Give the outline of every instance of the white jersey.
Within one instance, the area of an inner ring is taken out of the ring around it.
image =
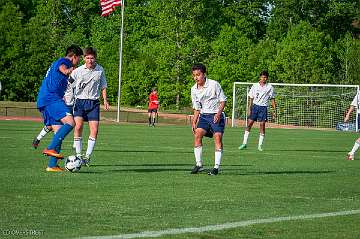
[[[74,93],[75,87],[75,83],[72,83],[68,82],[67,88],[64,95],[64,100],[66,104],[66,105],[70,106],[74,105],[75,101],[75,97]]]
[[[103,67],[98,64],[97,63],[94,69],[88,69],[85,64],[73,70],[71,75],[75,81],[75,99],[85,99],[96,100],[100,98],[101,90],[107,88],[107,84],[105,76]]]
[[[193,107],[195,110],[199,110],[201,114],[206,113],[217,113],[219,110],[220,102],[225,102],[227,99],[219,83],[216,81],[210,79],[206,79],[204,86],[201,88],[199,90],[196,83],[191,89],[191,95]]]
[[[271,99],[275,98],[275,93],[274,89],[272,85],[268,83],[263,86],[260,85],[260,83],[254,83],[249,92],[249,97],[253,99],[253,104],[260,106],[268,106],[268,101]]]
[[[353,100],[351,104],[351,106],[354,106],[359,112],[360,106],[360,91],[357,91],[357,93],[355,97],[354,96]]]

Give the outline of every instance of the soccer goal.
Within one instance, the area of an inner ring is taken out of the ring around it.
[[[359,88],[357,85],[336,85],[314,84],[297,84],[271,83],[274,87],[276,94],[276,119],[272,118],[271,102],[269,105],[268,114],[268,123],[275,127],[294,128],[319,128],[332,129],[351,130],[358,131],[358,117],[359,109],[353,113],[348,123],[343,123],[344,116]],[[232,127],[240,126],[245,127],[248,115],[248,94],[251,87],[254,83],[234,82],[233,89]]]

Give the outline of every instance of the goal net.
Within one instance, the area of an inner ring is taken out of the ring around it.
[[[332,85],[310,84],[297,84],[271,83],[274,87],[276,94],[276,118],[272,119],[272,113],[271,104],[269,101],[268,116],[268,123],[275,127],[294,128],[298,127],[303,128],[330,128],[342,130],[358,130],[358,117],[359,109],[351,115],[349,122],[345,123],[343,122],[345,114],[358,90],[360,86],[354,85]],[[245,128],[248,115],[248,94],[253,83],[235,82],[233,88],[232,127],[240,126]]]

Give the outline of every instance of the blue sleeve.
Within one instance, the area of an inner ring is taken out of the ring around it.
[[[59,71],[59,67],[62,65],[64,65],[68,68],[69,68],[73,65],[72,64],[70,60],[65,58],[60,58],[55,64],[55,66],[54,66],[57,72],[62,73]]]

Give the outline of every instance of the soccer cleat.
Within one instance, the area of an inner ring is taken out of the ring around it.
[[[217,168],[213,168],[209,173],[208,171],[208,175],[217,175],[219,171],[219,169]]]
[[[90,163],[91,161],[89,156],[84,156],[79,158],[81,158],[81,165],[86,165],[84,166],[90,167]]]
[[[62,154],[58,153],[54,150],[52,149],[47,149],[47,148],[43,150],[43,154],[47,156],[52,156],[59,159],[63,159],[64,157]]]
[[[238,149],[241,150],[242,150],[246,149],[247,145],[245,144],[241,144]]]
[[[258,151],[263,151],[263,148],[260,146],[258,146]]]
[[[38,145],[39,147],[40,142],[41,141],[36,138],[35,137],[32,143],[32,147],[33,145],[34,149],[37,149]]]
[[[58,166],[54,166],[56,167],[47,167],[46,170],[48,172],[60,172],[64,171],[64,169]]]
[[[349,153],[347,155],[347,160],[354,160],[354,155]]]
[[[203,166],[199,166],[195,165],[191,171],[191,174],[196,174],[203,171],[204,170]]]

